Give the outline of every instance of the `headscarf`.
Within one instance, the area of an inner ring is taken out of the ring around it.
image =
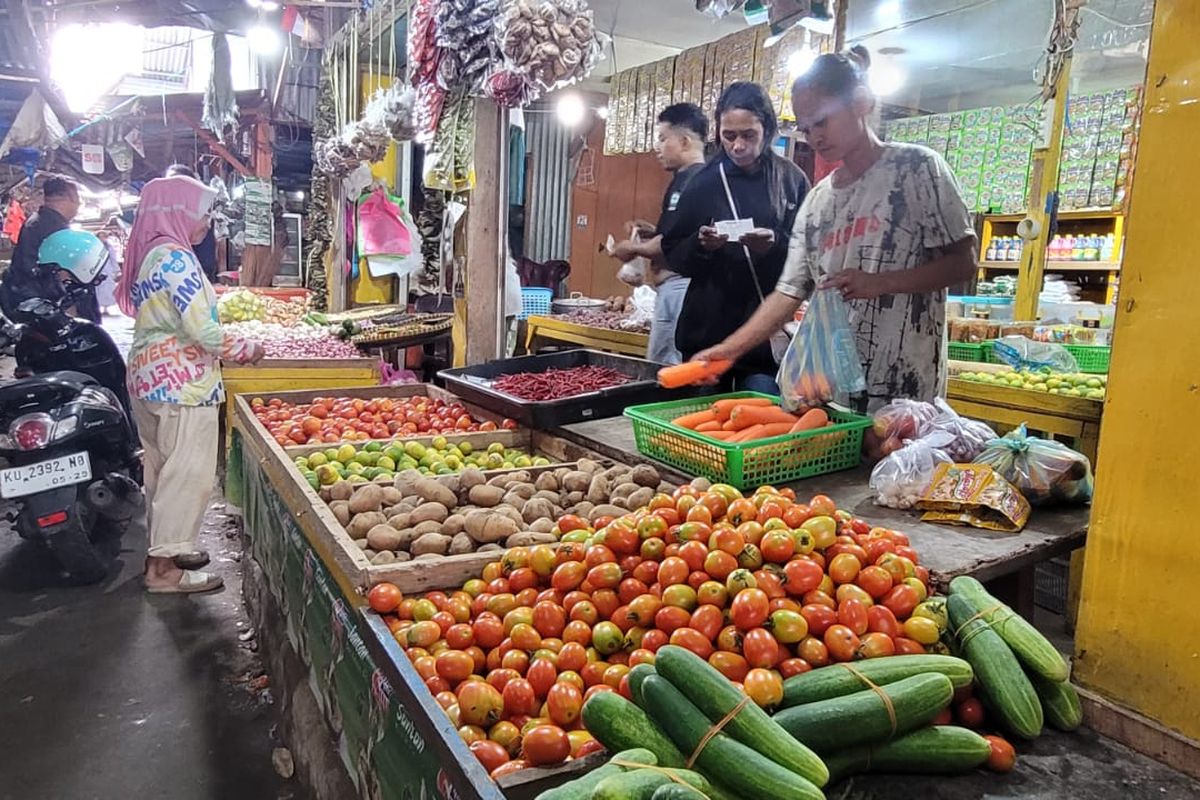
[[[142,189],[140,200],[126,249],[123,269],[117,295],[118,304],[125,314],[134,316],[137,309],[132,298],[132,289],[138,278],[144,260],[155,247],[165,244],[172,244],[192,252],[191,235],[200,220],[208,214],[216,197],[216,191],[195,179],[183,175],[151,180]]]

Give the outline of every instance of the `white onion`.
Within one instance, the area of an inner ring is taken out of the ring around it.
[[[353,344],[336,338],[325,328],[306,326],[292,327],[257,321],[226,323],[225,328],[236,335],[262,343],[267,358],[286,359],[330,358],[354,358],[362,355]]]

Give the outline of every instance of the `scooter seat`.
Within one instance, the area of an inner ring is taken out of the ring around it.
[[[12,412],[21,412],[34,407],[53,405],[68,401],[76,396],[85,388],[99,385],[95,379],[85,374],[72,371],[59,371],[39,374],[11,382],[0,386],[0,409]]]

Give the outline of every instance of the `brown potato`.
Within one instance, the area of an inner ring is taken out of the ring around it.
[[[468,498],[472,504],[483,507],[493,507],[497,505],[502,501],[504,494],[504,490],[499,487],[481,484],[471,488],[468,494]]]
[[[419,506],[410,513],[410,523],[415,524],[431,520],[440,523],[444,521],[449,515],[448,509],[442,504],[438,502],[428,502]]]
[[[652,466],[643,464],[637,466],[632,470],[631,477],[633,481],[641,486],[653,488],[657,486],[661,480],[659,472]]]
[[[435,479],[425,479],[418,482],[415,487],[416,494],[425,500],[431,502],[439,502],[449,510],[457,506],[457,497],[455,493]]]
[[[351,518],[348,501],[342,500],[340,501],[333,501],[330,505],[331,511],[340,524],[344,527],[348,526]]]
[[[383,492],[382,488],[373,484],[366,484],[359,487],[353,494],[349,501],[349,510],[355,514],[371,511],[376,512],[381,510],[383,502]]]
[[[369,511],[355,515],[351,520],[347,530],[353,538],[364,538],[371,529],[376,526],[385,524],[388,520],[381,512],[375,511]]]
[[[366,541],[372,549],[378,552],[395,550],[400,549],[402,540],[400,532],[388,525],[377,525],[368,532]]]
[[[442,526],[442,532],[448,535],[454,536],[462,532],[465,527],[465,516],[461,513],[457,513],[447,517]]]
[[[354,491],[354,486],[347,481],[339,481],[328,488],[331,500],[336,501],[344,501],[349,500]]]
[[[452,538],[438,533],[427,533],[414,541],[408,550],[416,557],[428,554],[445,555],[449,548]]]
[[[463,490],[468,490],[474,486],[486,483],[486,478],[482,471],[475,467],[468,467],[459,474],[459,487]]]
[[[475,551],[475,544],[469,535],[464,532],[453,536],[450,546],[448,551],[450,555],[457,555],[471,553]]]

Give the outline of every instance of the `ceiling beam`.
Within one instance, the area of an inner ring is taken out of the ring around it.
[[[189,118],[181,111],[176,110],[173,114],[174,118],[191,127],[204,142],[244,177],[254,177],[254,172],[250,169],[207,130],[203,128]]]

